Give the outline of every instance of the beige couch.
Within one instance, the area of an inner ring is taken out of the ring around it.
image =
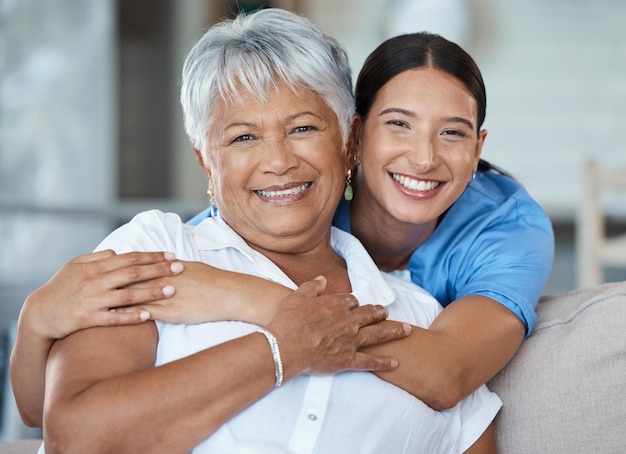
[[[618,282],[542,298],[537,308],[538,324],[509,364],[489,383],[489,387],[500,395],[505,404],[495,422],[499,453],[602,453],[626,453],[626,282]]]
[[[41,440],[20,440],[17,441],[0,442],[0,454],[36,454],[41,444]]]

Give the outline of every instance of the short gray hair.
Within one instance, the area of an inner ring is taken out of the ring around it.
[[[247,14],[240,14],[236,19],[223,21],[212,26],[196,44],[186,58],[182,74],[181,103],[183,108],[185,129],[194,147],[204,151],[207,132],[217,100],[228,101],[240,99],[236,86],[239,82],[260,101],[265,101],[271,87],[276,85],[277,80],[284,82],[293,89],[309,89],[319,94],[337,116],[345,144],[348,137],[354,112],[354,100],[350,67],[346,53],[341,45],[310,20],[284,10],[270,8]]]

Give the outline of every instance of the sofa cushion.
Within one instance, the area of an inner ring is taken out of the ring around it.
[[[537,307],[538,322],[534,330],[508,365],[487,385],[503,399],[504,406],[495,421],[498,453],[579,453],[596,452],[609,453],[626,452],[626,282],[618,282],[556,295],[543,297]]]

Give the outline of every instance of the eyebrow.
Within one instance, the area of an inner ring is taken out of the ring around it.
[[[310,111],[299,112],[288,116],[286,121],[292,121],[302,116],[310,115],[324,121],[324,119],[322,116]],[[233,122],[224,127],[224,132],[231,128],[236,127],[244,126],[245,127],[254,127],[257,123],[245,122]]]
[[[390,113],[398,113],[412,118],[416,118],[418,116],[414,112],[404,109],[395,107],[393,108],[388,108],[380,112],[379,117]],[[445,117],[441,119],[445,121],[445,122],[460,123],[465,125],[474,130],[474,126],[472,122],[462,117]]]
[[[379,116],[382,116],[391,113],[398,113],[411,117],[416,117],[416,115],[412,112],[401,108],[397,108],[395,107],[393,108],[387,108],[380,112]]]
[[[474,130],[474,126],[472,122],[462,117],[451,117],[446,119],[447,122],[460,123],[464,124],[470,128]]]
[[[225,131],[231,128],[236,127],[244,126],[247,127],[253,127],[254,125],[253,123],[245,122],[233,122],[224,127],[223,131],[224,130]]]
[[[289,116],[287,118],[288,121],[291,121],[300,117],[309,115],[317,118],[321,120],[324,120],[324,118],[318,114],[315,113],[310,111],[302,111],[304,112],[299,112]]]

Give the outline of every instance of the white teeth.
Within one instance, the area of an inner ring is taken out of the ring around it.
[[[419,191],[427,191],[432,190],[439,186],[441,182],[433,181],[426,181],[413,179],[405,176],[396,174],[392,174],[393,179],[400,183],[403,186],[408,189]]]
[[[260,196],[271,198],[278,197],[282,197],[294,195],[303,192],[311,186],[311,183],[305,183],[303,185],[289,189],[278,191],[264,191],[260,190],[256,191]]]

